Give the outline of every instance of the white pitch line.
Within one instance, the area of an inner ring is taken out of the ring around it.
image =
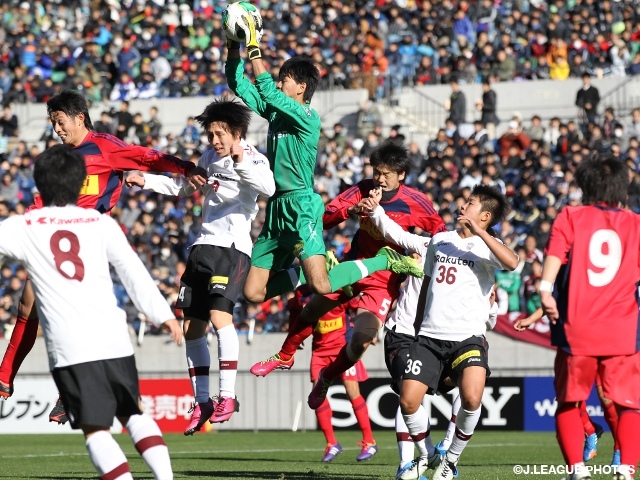
[[[246,449],[242,450],[196,450],[178,451],[170,450],[170,455],[207,454],[214,454],[251,453],[271,453],[294,452],[317,452],[319,448],[313,448],[295,449],[288,448],[284,449],[258,449],[250,450]],[[60,453],[38,454],[8,455],[0,455],[0,459],[40,458],[58,457],[67,456],[87,456],[87,452],[81,453],[72,453],[58,452]],[[466,448],[512,447],[510,448],[522,447],[536,447],[547,446],[547,443],[503,443],[481,444],[475,444],[469,443]],[[357,451],[360,447],[343,447],[343,451]],[[386,446],[384,447],[378,447],[382,450],[396,450],[397,446]],[[137,454],[128,454],[129,457],[137,457]]]

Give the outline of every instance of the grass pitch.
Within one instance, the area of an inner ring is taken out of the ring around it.
[[[187,437],[177,434],[166,434],[165,439],[169,447],[176,479],[246,480],[250,479],[305,480],[334,480],[395,479],[398,457],[394,433],[390,431],[373,432],[379,447],[379,453],[369,461],[360,463],[354,460],[360,449],[355,443],[361,438],[359,432],[337,431],[337,437],[344,450],[331,464],[320,463],[325,446],[324,438],[320,432],[209,432]],[[514,475],[514,465],[557,465],[563,462],[553,433],[492,432],[479,432],[475,434],[461,458],[459,466],[461,480],[546,479],[558,480],[564,475]],[[88,458],[81,435],[0,435],[0,479],[96,479],[97,475]],[[153,479],[152,475],[134,449],[127,435],[114,435],[128,457],[134,479]],[[599,454],[590,464],[609,464],[612,452],[611,435],[606,434],[599,443]],[[441,439],[443,432],[439,431],[434,434],[435,442]],[[594,475],[594,479],[611,478],[610,475]]]

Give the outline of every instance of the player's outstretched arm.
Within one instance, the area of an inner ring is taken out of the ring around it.
[[[358,205],[362,199],[362,195],[359,186],[355,185],[333,199],[327,206],[323,215],[323,223],[325,229],[329,229],[338,225],[345,220],[351,215],[360,213],[364,211],[364,206]]]
[[[162,330],[169,333],[173,341],[178,345],[182,345],[183,335],[183,330],[179,322],[174,318],[164,322],[162,325]]]
[[[151,191],[167,195],[178,196],[188,196],[192,194],[196,191],[185,178],[181,177],[177,178],[172,178],[161,175],[156,175],[147,173],[142,175],[134,172],[128,174],[125,180],[125,185],[129,187],[136,186],[142,189]]]
[[[244,63],[241,58],[240,53],[240,44],[227,40],[227,59],[225,63],[225,75],[230,89],[250,108],[256,113],[262,117],[268,119],[269,115],[268,106],[260,96],[256,88],[250,80],[244,76]]]
[[[521,332],[524,331],[531,325],[543,317],[543,310],[541,306],[529,316],[523,319],[519,320],[514,323],[514,329]]]

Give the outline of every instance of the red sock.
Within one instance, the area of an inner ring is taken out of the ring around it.
[[[357,361],[353,361],[348,357],[347,350],[348,344],[343,346],[339,353],[333,362],[330,363],[328,367],[324,370],[323,375],[324,379],[329,380],[334,380],[347,370],[353,366],[354,366]]]
[[[640,427],[640,413],[634,410],[628,409],[623,409],[619,414],[619,419],[616,432],[618,441],[620,446],[621,456],[621,464],[626,465],[630,465],[636,468],[640,459],[640,444],[637,437]]]
[[[373,439],[371,426],[368,409],[365,399],[361,395],[355,399],[351,401],[352,406],[359,426],[362,432],[363,436],[363,441],[368,444],[372,444],[376,442]]]
[[[0,381],[11,386],[22,363],[35,344],[39,323],[37,318],[28,319],[22,316],[18,316],[8,345],[0,367]]]
[[[282,345],[279,355],[282,360],[287,361],[294,356],[298,348],[306,338],[312,335],[315,325],[310,323],[298,316],[290,324],[288,333],[286,338]]]
[[[584,431],[579,408],[573,403],[564,403],[559,405],[556,411],[556,425],[557,439],[567,465],[572,465],[583,462],[583,447]]]
[[[315,411],[319,427],[321,429],[325,436],[327,443],[333,445],[337,444],[337,441],[335,437],[331,419],[332,419],[332,411],[328,399],[325,398],[324,403]]]
[[[614,451],[619,450],[620,448],[617,437],[618,421],[619,423],[618,413],[614,402],[610,401],[608,404],[604,405],[604,417],[609,427],[614,440]]]
[[[585,436],[589,436],[597,432],[588,414],[586,406],[586,402],[579,402],[580,415],[583,425]]]

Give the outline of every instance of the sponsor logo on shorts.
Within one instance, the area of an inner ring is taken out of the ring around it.
[[[224,285],[228,284],[229,280],[229,278],[225,276],[212,276],[210,279],[210,285],[218,284],[222,284]]]
[[[224,285],[216,284],[214,285],[213,285],[212,289],[219,289],[226,290],[226,286]]]
[[[451,366],[451,368],[455,368],[461,363],[465,360],[470,359],[473,357],[481,357],[481,352],[478,350],[471,350],[469,351],[464,353],[458,357],[454,360]],[[480,361],[480,358],[477,359],[471,360],[469,361]]]
[[[320,319],[315,329],[318,333],[325,334],[337,330],[343,327],[343,318],[341,317],[331,319]]]
[[[300,257],[300,256],[305,254],[304,246],[304,242],[303,241],[299,241],[294,247],[294,248],[293,252],[296,257]]]

